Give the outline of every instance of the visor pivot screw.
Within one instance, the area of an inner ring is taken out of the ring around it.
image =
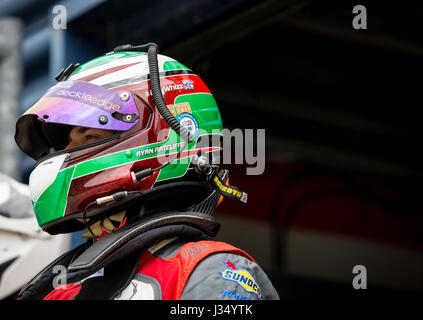
[[[124,117],[124,121],[127,122],[132,122],[133,118],[134,117],[130,114],[126,114]]]
[[[124,92],[120,94],[120,99],[123,101],[128,101],[130,96],[129,94],[130,93]]]
[[[108,120],[107,116],[103,115],[99,117],[98,120],[100,124],[105,125],[108,121]]]

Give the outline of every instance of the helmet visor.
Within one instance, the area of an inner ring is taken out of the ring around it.
[[[15,140],[21,149],[30,156],[37,160],[43,154],[49,153],[50,148],[56,148],[53,135],[45,132],[48,132],[42,127],[46,124],[58,124],[67,126],[79,126],[84,127],[118,131],[125,131],[133,127],[139,120],[139,114],[132,95],[126,91],[114,92],[93,84],[81,81],[62,81],[52,87],[30,108],[18,119],[16,126]],[[61,125],[60,133],[66,132]]]

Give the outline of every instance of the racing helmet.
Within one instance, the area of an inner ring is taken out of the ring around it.
[[[140,198],[154,200],[151,209],[173,204],[175,209],[186,207],[207,198],[213,190],[208,183],[198,180],[198,158],[205,157],[209,177],[214,165],[214,155],[221,150],[222,121],[220,111],[212,94],[200,77],[183,64],[169,57],[157,53],[158,48],[154,43],[141,46],[122,45],[111,52],[81,65],[71,65],[56,77],[57,83],[53,86],[16,121],[15,140],[21,150],[37,161],[29,181],[31,198],[37,220],[43,230],[53,234],[77,231],[86,227],[84,219],[97,220]],[[75,126],[111,130],[114,134],[101,140],[65,150],[69,132]],[[215,174],[215,185],[222,189],[226,188],[221,174]],[[235,188],[231,192],[236,193]]]

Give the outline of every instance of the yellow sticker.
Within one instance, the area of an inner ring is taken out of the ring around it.
[[[183,113],[188,113],[192,114],[192,111],[190,106],[188,102],[183,102],[185,103],[180,103],[172,105],[167,105],[167,107],[171,114],[175,117]],[[162,118],[163,118],[161,115],[159,116]]]
[[[176,111],[177,115],[179,115],[183,113],[188,113],[192,114],[192,111],[190,106],[188,102],[183,102],[185,103],[179,103],[174,105],[174,107]]]

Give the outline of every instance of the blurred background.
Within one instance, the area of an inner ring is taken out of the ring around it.
[[[202,77],[218,101],[225,128],[266,128],[266,165],[263,175],[246,176],[247,163],[230,165],[231,183],[249,193],[248,206],[226,199],[215,215],[223,223],[218,239],[243,248],[253,256],[268,274],[283,299],[370,296],[421,296],[423,292],[423,218],[421,133],[422,56],[423,2],[404,0],[399,3],[351,1],[217,0],[144,1],[80,0],[55,1],[1,0],[0,7],[0,171],[26,183],[35,163],[17,150],[13,139],[15,119],[28,108],[55,82],[54,75],[71,63],[81,63],[104,54],[120,44],[158,43],[161,53],[180,61]],[[357,30],[352,26],[354,5],[365,5],[367,12],[367,30]],[[364,265],[367,271],[367,290],[355,290],[352,285],[355,265]],[[54,30],[51,25],[55,5],[64,5],[67,13],[66,29]],[[78,244],[80,235],[74,234],[71,246]]]

